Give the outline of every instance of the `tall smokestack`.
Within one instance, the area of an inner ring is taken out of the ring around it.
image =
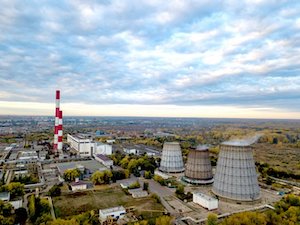
[[[62,119],[62,115],[63,115],[62,111],[59,111],[59,115],[58,128],[58,140],[57,149],[59,153],[62,151],[62,140],[63,136],[62,125],[63,124]]]
[[[63,132],[59,130],[62,130],[62,126],[59,126],[60,114],[60,91],[58,90],[56,90],[56,102],[55,115],[55,119],[54,136],[54,140],[53,149],[54,153],[58,153],[57,152],[59,148],[58,144],[59,142],[59,134]]]

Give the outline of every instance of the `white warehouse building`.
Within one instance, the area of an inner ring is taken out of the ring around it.
[[[193,202],[196,203],[209,210],[213,210],[218,208],[218,201],[217,199],[212,197],[199,192],[195,193],[193,193]]]
[[[76,151],[80,156],[85,157],[90,157],[96,154],[111,155],[112,153],[112,146],[110,145],[98,142],[94,142],[94,141],[90,139],[80,135],[72,135],[68,134],[67,137],[67,141],[70,145],[70,147]]]
[[[99,217],[100,221],[104,221],[108,218],[107,217],[111,216],[112,218],[117,219],[124,217],[124,216],[126,213],[126,211],[124,207],[122,206],[117,207],[104,209],[100,209],[99,212]]]

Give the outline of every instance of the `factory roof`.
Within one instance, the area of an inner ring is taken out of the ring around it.
[[[98,154],[95,156],[103,161],[111,161],[111,159],[106,156],[102,154]]]
[[[69,185],[74,186],[86,185],[88,184],[83,181],[79,180],[80,181],[75,182],[77,181],[71,183],[71,184]]]
[[[196,192],[193,194],[203,198],[204,199],[208,201],[214,201],[218,199],[212,197],[199,192]]]

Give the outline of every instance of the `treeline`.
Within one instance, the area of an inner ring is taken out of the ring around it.
[[[263,212],[245,212],[232,215],[228,217],[219,223],[211,217],[207,222],[207,224],[214,225],[218,224],[223,225],[281,225],[296,225],[300,224],[300,197],[295,195],[287,195],[280,200],[280,201],[275,204],[275,210],[270,210]]]
[[[258,169],[258,170],[262,176],[263,177],[271,176],[277,178],[285,178],[300,179],[300,175],[299,173],[297,174],[293,172],[289,171],[284,171],[277,168],[269,165],[268,163],[263,163],[257,162],[255,163]]]
[[[52,219],[50,212],[50,208],[49,204],[48,199],[43,198],[35,197],[35,195],[31,195],[28,200],[28,203],[29,217],[32,223],[36,225],[44,224]]]
[[[154,173],[154,171],[157,167],[157,163],[155,159],[155,158],[147,156],[147,155],[142,156],[130,155],[126,155],[119,152],[117,152],[109,157],[114,161],[114,165],[116,165],[120,166],[124,169],[129,171],[129,173],[132,173],[137,176],[140,176],[140,171],[142,170],[151,171],[151,173]]]

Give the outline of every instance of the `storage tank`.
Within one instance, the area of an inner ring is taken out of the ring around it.
[[[170,173],[179,173],[184,171],[184,167],[181,149],[179,143],[177,142],[165,142],[163,147],[161,161],[159,170],[163,172]]]
[[[217,163],[216,172],[212,189],[213,193],[222,198],[238,201],[254,201],[260,199],[260,189],[258,185],[257,175],[254,162],[253,155],[253,151],[251,146],[246,144],[244,145],[241,143],[223,143],[221,146]]]
[[[198,145],[196,149],[190,150],[187,161],[185,169],[185,175],[183,178],[183,180],[189,183],[194,184],[209,184],[213,182],[213,177],[211,164],[209,156],[209,150],[207,146],[203,145]]]

